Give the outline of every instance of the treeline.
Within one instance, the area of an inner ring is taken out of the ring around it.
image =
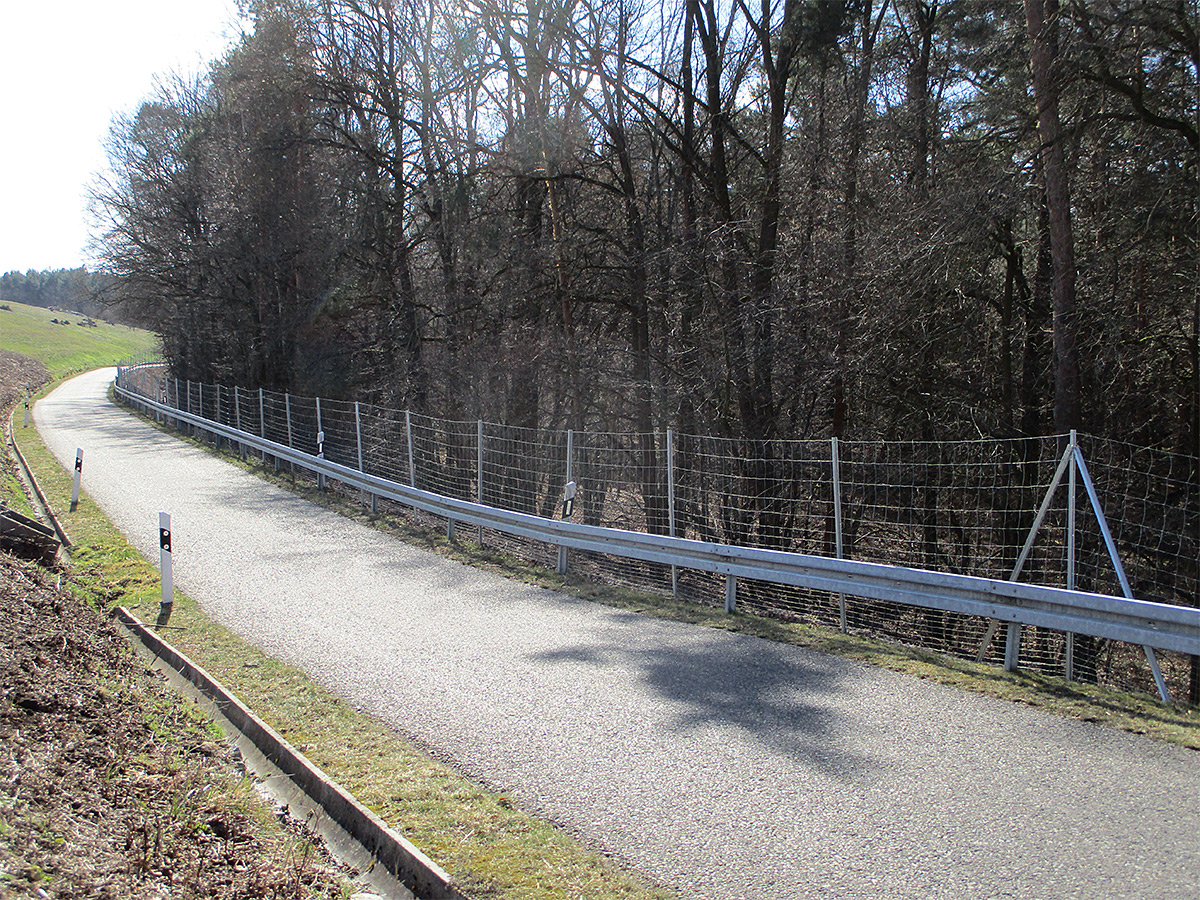
[[[160,330],[177,376],[361,399],[457,418],[645,432],[666,427],[740,438],[758,447],[777,437],[948,438],[1045,434],[1073,428],[1200,456],[1197,29],[1188,0],[1025,1],[978,0],[690,0],[657,4],[641,0],[283,0],[253,5],[254,28],[202,81],[170,83],[112,130],[113,179],[96,197],[107,218],[104,261],[123,293]]]
[[[111,279],[81,267],[74,269],[16,271],[7,272],[0,276],[0,299],[48,309],[60,309],[95,317],[110,317],[120,312],[105,301],[105,288],[111,285]]]

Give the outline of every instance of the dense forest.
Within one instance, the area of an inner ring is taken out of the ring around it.
[[[30,270],[24,273],[12,271],[0,275],[0,299],[48,309],[61,309],[96,316],[112,317],[121,315],[120,307],[106,299],[107,291],[112,285],[111,279],[81,267],[72,269]]]
[[[97,191],[105,272],[162,338],[178,377],[361,399],[453,418],[643,432],[666,427],[755,441],[814,437],[946,439],[1050,434],[1073,428],[1200,457],[1200,165],[1200,57],[1195,0],[690,0],[658,4],[640,0],[281,0],[252,4],[253,29],[201,79],[169,79],[136,111],[114,123],[109,146],[114,176]]]

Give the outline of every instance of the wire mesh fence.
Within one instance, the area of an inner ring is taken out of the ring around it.
[[[1079,465],[1069,436],[964,442],[749,441],[700,435],[568,432],[437,418],[363,404],[176,381],[159,366],[124,369],[122,386],[162,402],[351,468],[453,498],[550,518],[561,516],[566,483],[578,486],[573,520],[598,526],[992,578],[1021,580],[1191,607],[1200,605],[1200,478],[1192,457],[1085,436],[1077,438]],[[765,583],[738,582],[737,603],[748,612],[853,631],[947,654],[1003,663],[1007,633],[989,634],[987,619]],[[1021,666],[1094,682],[1153,693],[1155,683],[1141,647],[1028,627],[1020,635]],[[724,578],[594,553],[572,551],[570,569],[588,578],[719,607],[726,600]],[[556,547],[486,530],[470,534],[496,549],[550,567],[561,564]],[[1172,696],[1196,698],[1196,661],[1182,654],[1162,653],[1159,658]],[[424,514],[391,503],[387,509],[432,527],[447,527]]]

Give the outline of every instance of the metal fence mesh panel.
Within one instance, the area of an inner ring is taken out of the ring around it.
[[[321,448],[328,461],[437,494],[546,518],[560,517],[566,482],[578,485],[572,521],[617,529],[1008,580],[1028,543],[1018,580],[1121,596],[1123,591],[1113,550],[1137,599],[1195,607],[1200,599],[1200,492],[1197,459],[1082,435],[1077,442],[1095,491],[1094,502],[1072,457],[1068,437],[960,442],[747,441],[701,435],[570,432],[437,418],[368,405],[176,381],[159,366],[124,369],[123,385],[145,396],[313,455]],[[981,618],[744,580],[736,583],[737,606],[753,613],[854,631],[915,647],[1002,664],[1007,636],[1003,628],[984,645],[989,623]],[[627,586],[713,607],[725,603],[725,578],[591,552],[571,551],[570,569],[594,581]],[[1142,647],[1078,636],[1071,645],[1076,678],[1150,692],[1155,688]],[[1024,627],[1020,640],[1021,666],[1061,675],[1069,649],[1066,634]],[[485,529],[466,532],[495,549],[550,568],[559,563],[557,547]],[[1163,675],[1176,696],[1188,691],[1189,657],[1161,652]],[[391,502],[385,508],[425,526],[445,527],[445,521]],[[1112,539],[1106,541],[1097,505]],[[1066,472],[1051,493],[1056,472]]]

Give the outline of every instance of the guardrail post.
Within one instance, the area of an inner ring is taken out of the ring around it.
[[[410,487],[416,488],[416,471],[413,447],[413,438],[411,418],[411,410],[406,410],[405,418],[409,468]]]
[[[725,612],[732,615],[736,610],[736,601],[737,587],[736,576],[730,574],[726,576],[725,593]]]
[[[572,474],[573,452],[573,429],[567,429],[566,462],[565,483],[569,485],[573,482]],[[558,552],[557,573],[561,576],[566,575],[568,571],[568,550],[566,546],[559,545]]]
[[[674,462],[674,432],[669,427],[666,431],[666,462],[668,513],[668,533],[670,537],[676,537],[675,500]],[[672,596],[678,598],[678,566],[671,565],[671,576]]]
[[[477,502],[481,504],[484,502],[484,477],[483,473],[484,451],[484,434],[483,419],[477,419],[477,482],[476,486],[477,496]],[[484,544],[484,529],[482,523],[478,527],[478,542],[481,548]]]
[[[835,543],[836,558],[843,559],[843,539],[840,464],[838,439],[835,435],[831,440],[832,483],[833,491]],[[845,594],[838,594],[839,624],[841,633],[847,633],[847,608]]]
[[[1019,664],[1019,653],[1022,629],[1020,623],[1008,623],[1006,633],[1005,660],[1004,666],[1006,671],[1017,671]]]

